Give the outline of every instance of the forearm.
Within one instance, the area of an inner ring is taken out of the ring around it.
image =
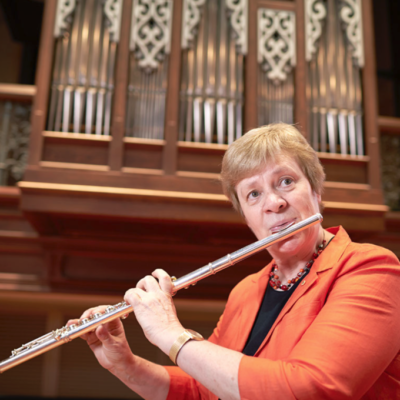
[[[207,341],[190,341],[184,345],[177,357],[177,362],[180,368],[213,393],[222,399],[240,399],[238,380],[238,374],[240,362],[243,356],[241,353],[221,347]]]
[[[170,379],[168,374],[164,367],[133,355],[133,357],[122,366],[118,366],[110,371],[127,386],[132,390],[144,398],[154,400],[165,400],[167,397],[169,389]]]

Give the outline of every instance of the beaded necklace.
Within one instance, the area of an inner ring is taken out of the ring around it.
[[[309,272],[314,262],[319,256],[325,248],[326,240],[323,240],[321,244],[317,246],[317,251],[313,253],[311,260],[307,262],[304,268],[301,268],[296,277],[288,280],[286,285],[281,282],[277,274],[278,270],[278,266],[274,263],[271,270],[269,283],[272,288],[276,290],[279,289],[286,291],[288,290],[299,280],[307,273]]]

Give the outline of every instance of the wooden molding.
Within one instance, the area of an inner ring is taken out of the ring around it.
[[[12,84],[0,83],[0,99],[19,100],[32,101],[36,93],[36,85],[30,85]]]
[[[378,117],[378,126],[381,133],[383,133],[382,132],[396,135],[400,135],[400,118],[398,118],[382,116]]]
[[[95,135],[91,134],[79,133],[61,132],[51,131],[43,131],[43,137],[70,140],[88,141],[93,142],[93,141],[104,142],[111,142],[113,137],[109,136]]]
[[[371,189],[370,185],[366,184],[349,183],[345,182],[339,182],[327,181],[325,182],[324,183],[324,188],[341,189],[360,190],[364,191],[368,191]]]
[[[14,200],[18,200],[20,196],[20,189],[17,187],[4,186],[0,186],[0,199],[7,199]]]
[[[225,152],[228,149],[229,145],[223,144],[206,143],[196,142],[192,142],[178,141],[178,147],[180,148],[197,149],[201,149],[212,150],[221,151],[221,150]]]
[[[346,155],[330,153],[322,152],[317,152],[318,158],[322,160],[324,159],[329,160],[347,161],[354,162],[367,163],[371,160],[369,156],[358,156]]]
[[[138,144],[158,146],[165,146],[166,142],[165,140],[155,139],[138,138],[132,137],[124,137],[123,142],[129,144]]]
[[[228,200],[225,195],[204,193],[170,191],[143,189],[124,188],[112,187],[91,186],[64,184],[29,182],[19,182],[19,188],[23,191],[33,191],[37,190],[42,191],[57,192],[82,193],[104,195],[110,195],[120,197],[144,197],[156,199],[194,200],[221,203],[229,205]],[[379,204],[372,204],[356,203],[340,202],[324,201],[323,203],[326,210],[332,209],[337,210],[347,210],[385,213],[390,210],[387,206]]]
[[[27,182],[23,181],[18,184],[19,188],[24,191],[37,190],[55,192],[57,191],[73,193],[82,193],[104,195],[111,195],[119,197],[123,196],[134,197],[162,198],[166,198],[186,200],[198,200],[229,203],[225,195],[189,192],[166,191],[158,190],[140,189],[112,187],[92,186],[61,184],[36,182]]]
[[[361,211],[374,212],[385,213],[389,211],[389,207],[385,206],[386,205],[372,204],[351,203],[341,202],[337,202],[323,201],[324,208],[327,210],[331,209],[338,210]]]
[[[176,175],[178,176],[192,178],[203,179],[220,180],[220,174],[203,172],[187,171],[177,171]]]
[[[290,11],[296,12],[296,6],[295,2],[271,0],[258,0],[258,7],[261,8],[267,8],[279,10]]]
[[[106,172],[110,170],[110,167],[106,165],[83,164],[73,163],[60,162],[46,161],[42,161],[38,163],[40,167],[48,168],[69,169],[80,170],[93,171],[97,171]]]
[[[0,237],[3,239],[7,238],[16,239],[28,239],[37,238],[39,234],[32,232],[16,231],[0,230]]]
[[[155,175],[164,175],[164,171],[159,169],[140,168],[124,167],[121,170],[121,172],[131,174],[136,174]]]

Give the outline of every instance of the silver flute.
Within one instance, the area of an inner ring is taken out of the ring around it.
[[[100,313],[96,313],[89,318],[81,319],[78,323],[55,330],[12,351],[12,353],[10,357],[0,362],[0,373],[5,371],[39,355],[94,330],[99,326],[112,320],[123,317],[133,311],[133,307],[125,302],[122,302],[112,306],[108,306],[104,312]],[[315,215],[295,224],[294,223],[277,233],[256,242],[225,256],[178,279],[172,277],[173,289],[173,295],[179,290],[194,285],[199,281],[239,262],[262,250],[267,248],[300,232],[312,226],[322,222],[323,218],[321,214],[317,213]]]

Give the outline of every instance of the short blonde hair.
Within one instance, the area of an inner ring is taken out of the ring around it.
[[[236,190],[236,186],[241,180],[250,176],[262,169],[268,161],[274,160],[281,155],[289,156],[293,158],[298,164],[307,178],[313,191],[318,194],[322,194],[325,177],[325,173],[316,153],[308,143],[304,137],[294,126],[283,123],[276,123],[251,130],[240,138],[230,145],[223,158],[221,176],[222,184],[224,193],[230,200],[237,211],[242,212]]]

